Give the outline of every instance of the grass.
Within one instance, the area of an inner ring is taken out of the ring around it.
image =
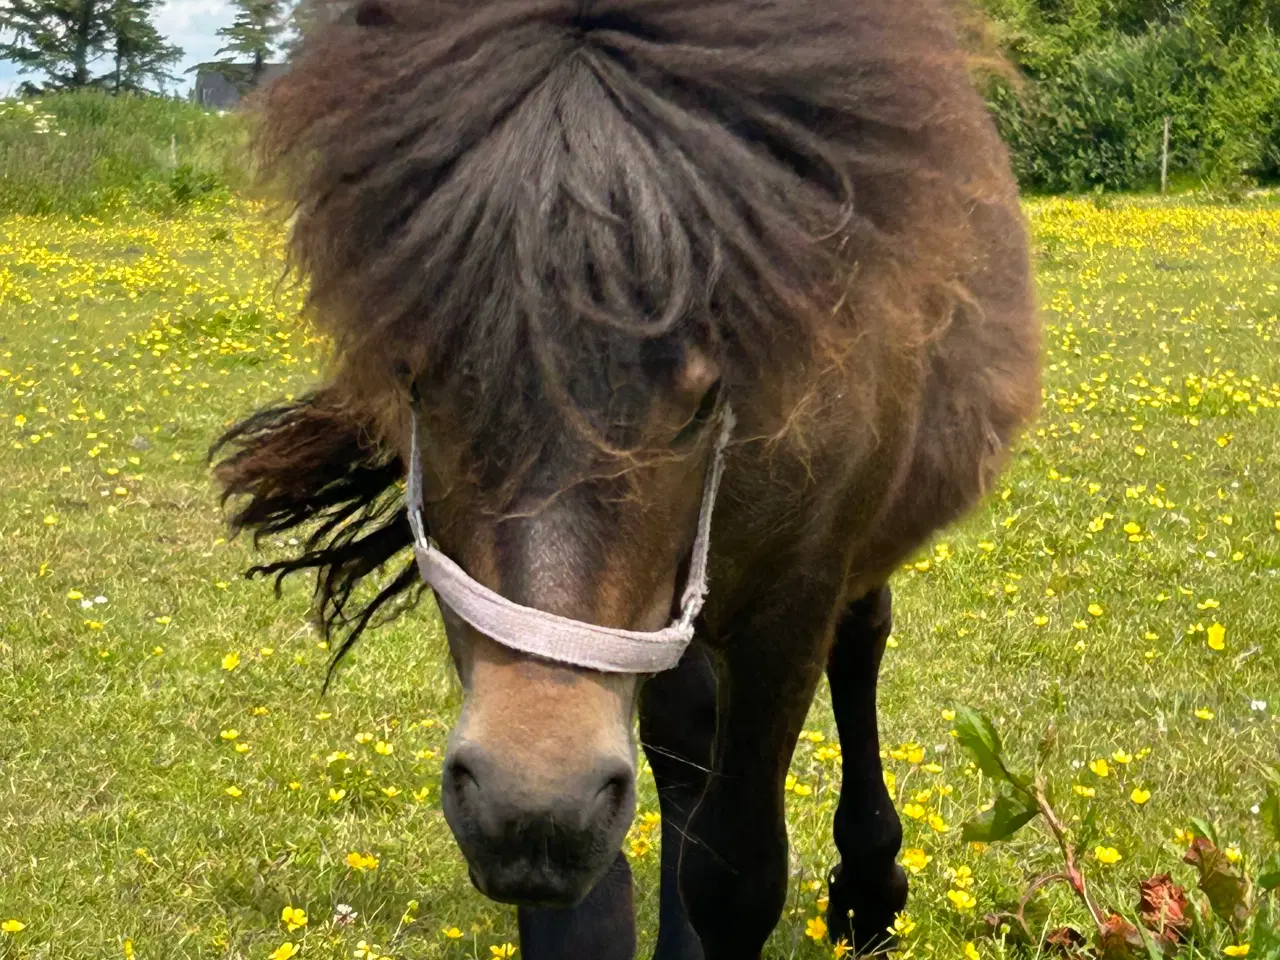
[[[204,194],[247,186],[248,172],[243,159],[247,128],[240,116],[213,113],[193,104],[153,97],[113,96],[101,91],[87,90],[32,99],[0,99],[0,213],[37,214],[114,215],[127,210],[171,211]]]
[[[328,654],[307,621],[307,588],[292,584],[276,602],[268,585],[239,576],[252,557],[248,543],[228,542],[202,456],[223,425],[268,400],[304,390],[320,372],[325,351],[295,320],[298,292],[280,279],[281,230],[241,203],[197,205],[178,218],[143,214],[100,220],[12,215],[0,220],[0,724],[0,916],[26,925],[0,937],[0,958],[265,958],[287,940],[312,958],[350,957],[363,940],[398,958],[484,957],[516,938],[514,913],[475,894],[439,809],[440,752],[460,699],[433,610],[424,608],[367,638],[324,700],[318,696]],[[885,764],[903,814],[915,877],[901,956],[959,957],[966,942],[983,958],[1035,955],[981,921],[1056,863],[1053,841],[1038,825],[988,849],[960,842],[959,827],[992,793],[956,748],[945,712],[960,701],[990,713],[1022,767],[1040,762],[1068,819],[1095,811],[1097,843],[1120,853],[1114,865],[1084,857],[1098,900],[1130,911],[1136,881],[1164,869],[1191,883],[1173,836],[1196,816],[1210,819],[1247,866],[1269,853],[1257,813],[1264,762],[1276,762],[1280,708],[1280,209],[1264,199],[1236,207],[1145,201],[1031,203],[1046,329],[1046,406],[990,500],[897,576],[897,624],[880,692]],[[834,726],[823,693],[794,759],[788,802],[793,843],[791,898],[767,957],[830,957],[833,949],[808,937],[834,853],[828,832],[838,784]],[[657,836],[641,817],[628,843],[638,877],[641,942],[651,946],[656,924]],[[1042,898],[1047,923],[1085,925],[1079,906],[1058,888]],[[1218,929],[1183,956],[1216,956],[1235,939]],[[280,920],[286,905],[306,910],[308,925],[289,933]],[[640,813],[657,809],[650,781],[643,779]],[[1226,628],[1222,651],[1206,643],[1214,623]]]

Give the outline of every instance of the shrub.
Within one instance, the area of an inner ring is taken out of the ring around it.
[[[245,158],[246,124],[240,116],[212,114],[195,105],[157,97],[113,96],[97,91],[80,91],[27,100],[0,100],[0,213],[49,213],[96,214],[129,207],[164,209],[248,185],[249,176]]]

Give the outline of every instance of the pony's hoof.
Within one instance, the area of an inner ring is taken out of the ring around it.
[[[829,877],[827,923],[829,936],[833,944],[845,940],[859,956],[880,953],[895,949],[897,938],[893,932],[894,919],[906,904],[908,887],[906,872],[899,863],[893,862],[886,876],[851,875],[847,877],[842,865],[835,866]]]

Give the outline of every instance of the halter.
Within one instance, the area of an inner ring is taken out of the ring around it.
[[[694,635],[694,622],[703,606],[708,589],[708,562],[712,514],[724,467],[725,453],[736,419],[727,404],[719,414],[720,426],[710,467],[705,480],[698,523],[678,618],[661,631],[642,632],[611,628],[570,619],[510,601],[472,578],[428,537],[423,519],[418,415],[413,413],[411,455],[407,480],[406,498],[417,563],[422,578],[449,609],[480,632],[505,646],[549,660],[610,673],[656,673],[675,667]]]

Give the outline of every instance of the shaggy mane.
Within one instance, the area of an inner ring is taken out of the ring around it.
[[[409,545],[396,485],[403,465],[373,437],[397,430],[411,388],[448,399],[457,435],[469,439],[479,489],[512,481],[572,423],[604,441],[642,419],[652,384],[627,382],[694,343],[716,354],[730,402],[775,410],[780,422],[795,423],[817,371],[834,364],[853,369],[843,401],[854,419],[906,386],[877,380],[889,354],[916,359],[971,300],[964,283],[976,260],[967,211],[1008,191],[1007,162],[969,80],[946,0],[357,0],[310,35],[291,70],[267,91],[256,148],[263,168],[294,206],[290,260],[309,283],[309,309],[336,346],[333,386],[372,424],[330,407],[324,394],[254,416],[223,438],[237,451],[218,467],[227,494],[249,497],[232,524],[262,534],[318,522],[302,557],[263,568],[278,575],[314,568],[325,625],[339,624],[355,583]],[[392,596],[416,583],[409,567],[353,623],[357,632]]]

